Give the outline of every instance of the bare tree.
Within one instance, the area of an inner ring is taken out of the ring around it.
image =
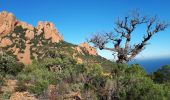
[[[118,58],[117,62],[120,63],[126,63],[131,60],[143,50],[147,44],[148,40],[150,40],[153,35],[161,31],[164,31],[168,26],[168,24],[164,22],[160,22],[156,16],[154,17],[142,16],[138,13],[140,12],[135,12],[128,16],[125,16],[124,19],[118,19],[115,24],[116,27],[115,27],[113,32],[107,33],[96,34],[92,36],[92,38],[88,41],[92,43],[93,43],[95,47],[99,48],[101,50],[105,49],[106,50],[112,51],[112,52],[117,54],[117,58]],[[143,38],[140,43],[132,45],[130,45],[131,39],[131,37],[135,30],[138,25],[142,25],[146,26],[142,28],[145,28],[146,32]],[[110,48],[106,47],[106,44],[109,43],[109,42],[114,44],[113,48]],[[125,42],[122,42],[123,41]]]

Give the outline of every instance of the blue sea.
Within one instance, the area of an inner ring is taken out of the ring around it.
[[[165,65],[170,65],[170,57],[166,58],[161,58],[147,59],[142,59],[144,60],[137,59],[130,62],[128,63],[131,64],[139,64],[144,67],[145,70],[149,73],[151,73],[155,71]]]

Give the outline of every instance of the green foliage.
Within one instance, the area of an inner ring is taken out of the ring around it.
[[[152,77],[155,82],[161,83],[170,82],[170,66],[166,65],[167,66],[164,66],[156,71],[156,72],[153,73]]]
[[[126,73],[128,73],[132,75],[135,75],[135,77],[140,77],[147,76],[147,73],[143,67],[138,64],[133,64],[135,65],[131,65],[126,71]]]
[[[103,70],[104,69],[100,66],[95,64],[96,65],[92,65],[88,67],[87,68],[87,72],[85,74],[86,76],[85,77],[86,79],[84,88],[88,90],[91,89],[96,89],[94,90],[101,89],[98,87],[103,87],[104,83],[106,80],[104,76],[102,76]]]
[[[99,65],[101,64],[92,64],[88,65],[84,64],[77,64],[77,62],[71,58],[70,57],[62,56],[55,56],[58,58],[52,57],[50,57],[37,62],[38,61],[34,61],[32,65],[25,67],[23,71],[17,76],[21,83],[19,90],[23,91],[22,85],[24,87],[23,83],[26,83],[30,85],[24,88],[37,95],[42,95],[47,89],[49,85],[49,84],[53,84],[57,86],[56,89],[60,94],[58,94],[59,99],[60,98],[64,98],[64,95],[68,94],[72,92],[80,92],[83,98],[88,99],[86,98],[90,99],[109,100],[115,99],[126,100],[162,100],[167,100],[170,98],[169,93],[170,95],[170,87],[168,83],[164,84],[160,84],[154,83],[152,79],[150,78],[146,72],[141,66],[137,64],[129,66],[125,64],[118,64],[112,63],[115,65],[110,67],[110,71],[106,70],[103,69],[105,68]],[[104,73],[110,73],[109,77],[104,75]]]
[[[139,82],[134,82],[136,83],[132,85],[130,89],[130,90],[127,91],[127,95],[126,98],[132,100],[137,100],[135,99],[142,100],[147,100],[152,98],[152,100],[162,100],[164,97],[164,91],[161,85],[155,84],[153,83],[151,79],[147,78],[144,78],[137,80]]]
[[[129,100],[161,100],[163,99],[168,100],[169,98],[167,91],[169,91],[169,89],[166,89],[165,91],[165,86],[166,88],[168,87],[160,84],[155,84],[152,80],[147,74],[146,72],[141,66],[137,65],[132,65],[128,67],[126,64],[117,64],[117,67],[115,66],[112,71],[112,76],[114,76],[110,79],[107,79],[106,83],[103,84],[105,84],[103,89],[101,90],[108,92],[99,92],[99,94],[98,96],[103,99],[112,99]],[[100,88],[102,88],[101,86]]]
[[[41,66],[40,63],[35,62],[34,61],[32,65],[28,65],[22,72],[18,74],[17,79],[18,77],[19,81],[24,82],[28,84],[32,84],[26,88],[28,88],[28,92],[29,91],[32,93],[38,94],[38,95],[42,93],[46,88],[47,90],[48,85],[51,84],[55,84],[57,81],[55,77],[55,73],[49,71],[48,69]]]
[[[0,74],[0,89],[1,91],[1,86],[2,86],[4,82],[3,77],[4,76]]]
[[[170,98],[170,83],[168,82],[164,84],[163,85],[163,89],[165,92],[165,97]]]
[[[5,100],[9,100],[11,95],[11,92],[6,92],[2,94],[0,94],[0,99]]]
[[[79,54],[78,57],[80,57],[83,61],[83,63],[87,66],[92,65],[96,63],[102,66],[100,67],[103,67],[103,69],[105,72],[109,72],[113,69],[111,68],[116,68],[114,67],[118,65],[114,62],[109,60],[107,60],[107,59],[100,56],[88,55],[90,54],[85,53],[85,55]]]
[[[49,83],[47,80],[38,80],[35,84],[28,87],[29,90],[28,91],[35,94],[39,95],[43,93],[48,87]]]
[[[14,75],[18,75],[16,74],[21,71],[24,65],[20,63],[18,63],[17,59],[12,56],[5,54],[7,53],[3,53],[1,54],[0,55],[0,74],[3,75],[10,74],[16,76]]]
[[[63,100],[64,96],[73,92],[79,92],[83,99],[92,100],[116,100],[114,99],[123,100],[170,100],[170,72],[169,74],[170,66],[165,66],[154,73],[153,74],[151,79],[147,73],[140,65],[136,64],[129,66],[126,64],[119,64],[101,57],[97,56],[90,55],[82,48],[81,48],[84,54],[80,54],[74,49],[75,45],[62,41],[58,43],[52,43],[51,39],[46,40],[43,35],[44,33],[40,35],[35,35],[35,39],[30,42],[34,44],[30,46],[31,56],[34,60],[32,64],[27,66],[23,69],[23,65],[19,63],[16,58],[5,53],[0,55],[0,73],[2,74],[0,77],[0,85],[3,85],[4,76],[17,76],[18,81],[16,91],[28,91],[39,96],[47,93],[48,86],[52,84],[56,86],[57,96]],[[15,28],[13,33],[21,38],[20,42],[19,40],[14,38],[10,34],[5,37],[12,39],[13,44],[3,49],[7,49],[16,46],[21,49],[21,53],[25,48],[25,40],[26,42],[25,33],[26,30],[19,26]],[[73,54],[76,54],[75,57],[81,58],[84,63],[79,65],[73,58]],[[3,95],[5,99],[9,97],[8,93]],[[35,60],[33,54],[37,54],[37,60]],[[42,46],[38,44],[40,40],[42,42]],[[37,31],[35,28],[35,34]]]
[[[100,76],[102,74],[103,70],[104,69],[100,66],[96,64],[91,66],[90,66],[87,71],[87,75],[88,74],[91,76]]]

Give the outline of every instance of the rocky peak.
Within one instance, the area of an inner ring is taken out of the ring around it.
[[[80,47],[86,48],[84,49],[91,55],[98,55],[97,50],[93,47],[91,47],[87,42],[83,42],[85,43],[80,44]]]
[[[5,11],[4,11],[0,13],[0,36],[4,36],[14,30],[15,24],[16,24],[16,20],[15,16],[11,13],[9,13]]]
[[[38,33],[40,34],[44,31],[45,38],[47,39],[51,38],[52,40],[52,42],[58,42],[62,40],[63,40],[63,38],[59,33],[59,31],[58,31],[53,23],[45,21],[45,22],[40,21],[39,23],[38,21],[38,24],[36,28],[38,29]]]
[[[0,37],[2,37],[13,31],[16,26],[23,26],[21,27],[28,30],[27,33],[28,33],[27,36],[30,33],[32,37],[34,36],[32,36],[34,29],[34,27],[32,25],[28,24],[25,22],[17,20],[13,14],[11,13],[6,12],[8,11],[4,11],[0,13]],[[35,29],[39,30],[38,31],[37,35],[38,34],[40,34],[44,31],[45,34],[44,35],[46,39],[52,38],[51,39],[53,43],[55,42],[58,42],[62,40],[63,40],[63,38],[59,33],[59,31],[58,31],[53,23],[45,21],[45,22],[40,21]]]
[[[16,19],[14,15],[5,11],[4,11],[0,13],[0,47],[6,48],[4,49],[7,51],[11,51],[16,55],[20,62],[22,62],[25,64],[30,64],[31,62],[31,54],[33,46],[37,47],[38,46],[43,46],[43,43],[48,43],[53,42],[51,43],[56,43],[63,40],[63,37],[61,36],[53,23],[45,21],[46,22],[39,21],[37,27],[33,27],[32,25],[28,24],[27,23]],[[40,44],[37,44],[38,43]]]

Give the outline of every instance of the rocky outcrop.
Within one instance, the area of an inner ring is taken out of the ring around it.
[[[35,38],[34,37],[35,33],[33,31],[29,30],[27,30],[25,36],[27,39],[27,40],[31,40]]]
[[[0,42],[0,47],[4,47],[12,44],[12,41],[8,38],[3,38],[5,39],[1,39]]]
[[[63,40],[63,38],[59,33],[54,24],[50,22],[44,22],[40,21],[39,23],[38,21],[37,30],[38,28],[38,33],[41,34],[44,30],[45,36],[46,39],[50,39],[51,37],[53,43],[54,42],[58,42],[62,40]]]
[[[93,55],[98,55],[97,50],[93,47],[91,47],[88,43],[84,42],[85,43],[80,44],[80,47],[86,48],[84,49],[86,50],[88,54]]]
[[[78,46],[72,48],[77,52],[73,54],[73,58],[77,60],[78,63],[83,63],[83,59],[82,59],[77,55],[81,54],[79,55],[85,55],[85,53],[89,54],[90,55],[97,56],[98,54],[96,48],[90,46],[88,43],[85,42],[81,44]]]
[[[22,26],[22,27],[31,31],[35,30],[34,29],[34,27],[32,25],[28,24],[25,22],[24,22],[17,20],[16,25],[17,26]]]
[[[9,45],[8,51],[10,51],[10,50],[18,57],[19,61],[24,63],[25,64],[30,64],[31,62],[31,55],[30,57],[31,47],[33,45],[35,45],[32,41],[36,40],[36,41],[38,40],[38,44],[36,44],[37,46],[42,46],[42,38],[44,38],[53,43],[58,43],[56,42],[62,41],[64,40],[62,36],[61,36],[53,23],[45,21],[46,22],[38,22],[38,23],[37,27],[33,27],[32,25],[28,24],[25,22],[20,21],[16,19],[14,15],[5,11],[4,11],[0,13],[0,47],[8,47]],[[44,35],[40,37],[42,37],[41,40],[40,40],[36,38],[42,34]],[[16,27],[22,27],[23,29],[20,28],[15,31]],[[22,45],[24,47],[18,47],[18,45]],[[20,52],[22,48],[23,50],[24,48],[23,52]],[[15,33],[17,30],[17,34]],[[16,42],[18,43],[16,46]],[[9,34],[11,33],[12,35]],[[44,39],[43,41],[45,41]]]
[[[25,22],[20,21],[16,19],[14,15],[11,13],[9,13],[5,11],[4,11],[0,13],[0,35],[1,37],[4,36],[9,33],[13,31],[16,26],[22,26],[22,28],[27,29],[27,35],[28,37],[32,37],[31,39],[33,38],[34,28],[32,25],[28,24]],[[42,32],[46,33],[44,34],[46,39],[47,39],[51,38],[52,40],[52,42],[58,42],[64,39],[63,38],[62,36],[61,36],[53,23],[45,21],[45,22],[40,21],[35,29],[39,30],[38,31],[37,35],[38,34],[41,34]]]
[[[11,13],[9,13],[5,11],[4,11],[0,13],[0,35],[1,37],[4,36],[14,30],[14,28],[16,24],[16,20],[15,16]]]
[[[30,44],[26,44],[26,49],[25,47],[24,53],[20,53],[16,52],[18,53],[17,56],[19,58],[20,62],[21,62],[28,65],[29,64],[33,61],[31,61],[30,52],[30,47],[31,45]]]

